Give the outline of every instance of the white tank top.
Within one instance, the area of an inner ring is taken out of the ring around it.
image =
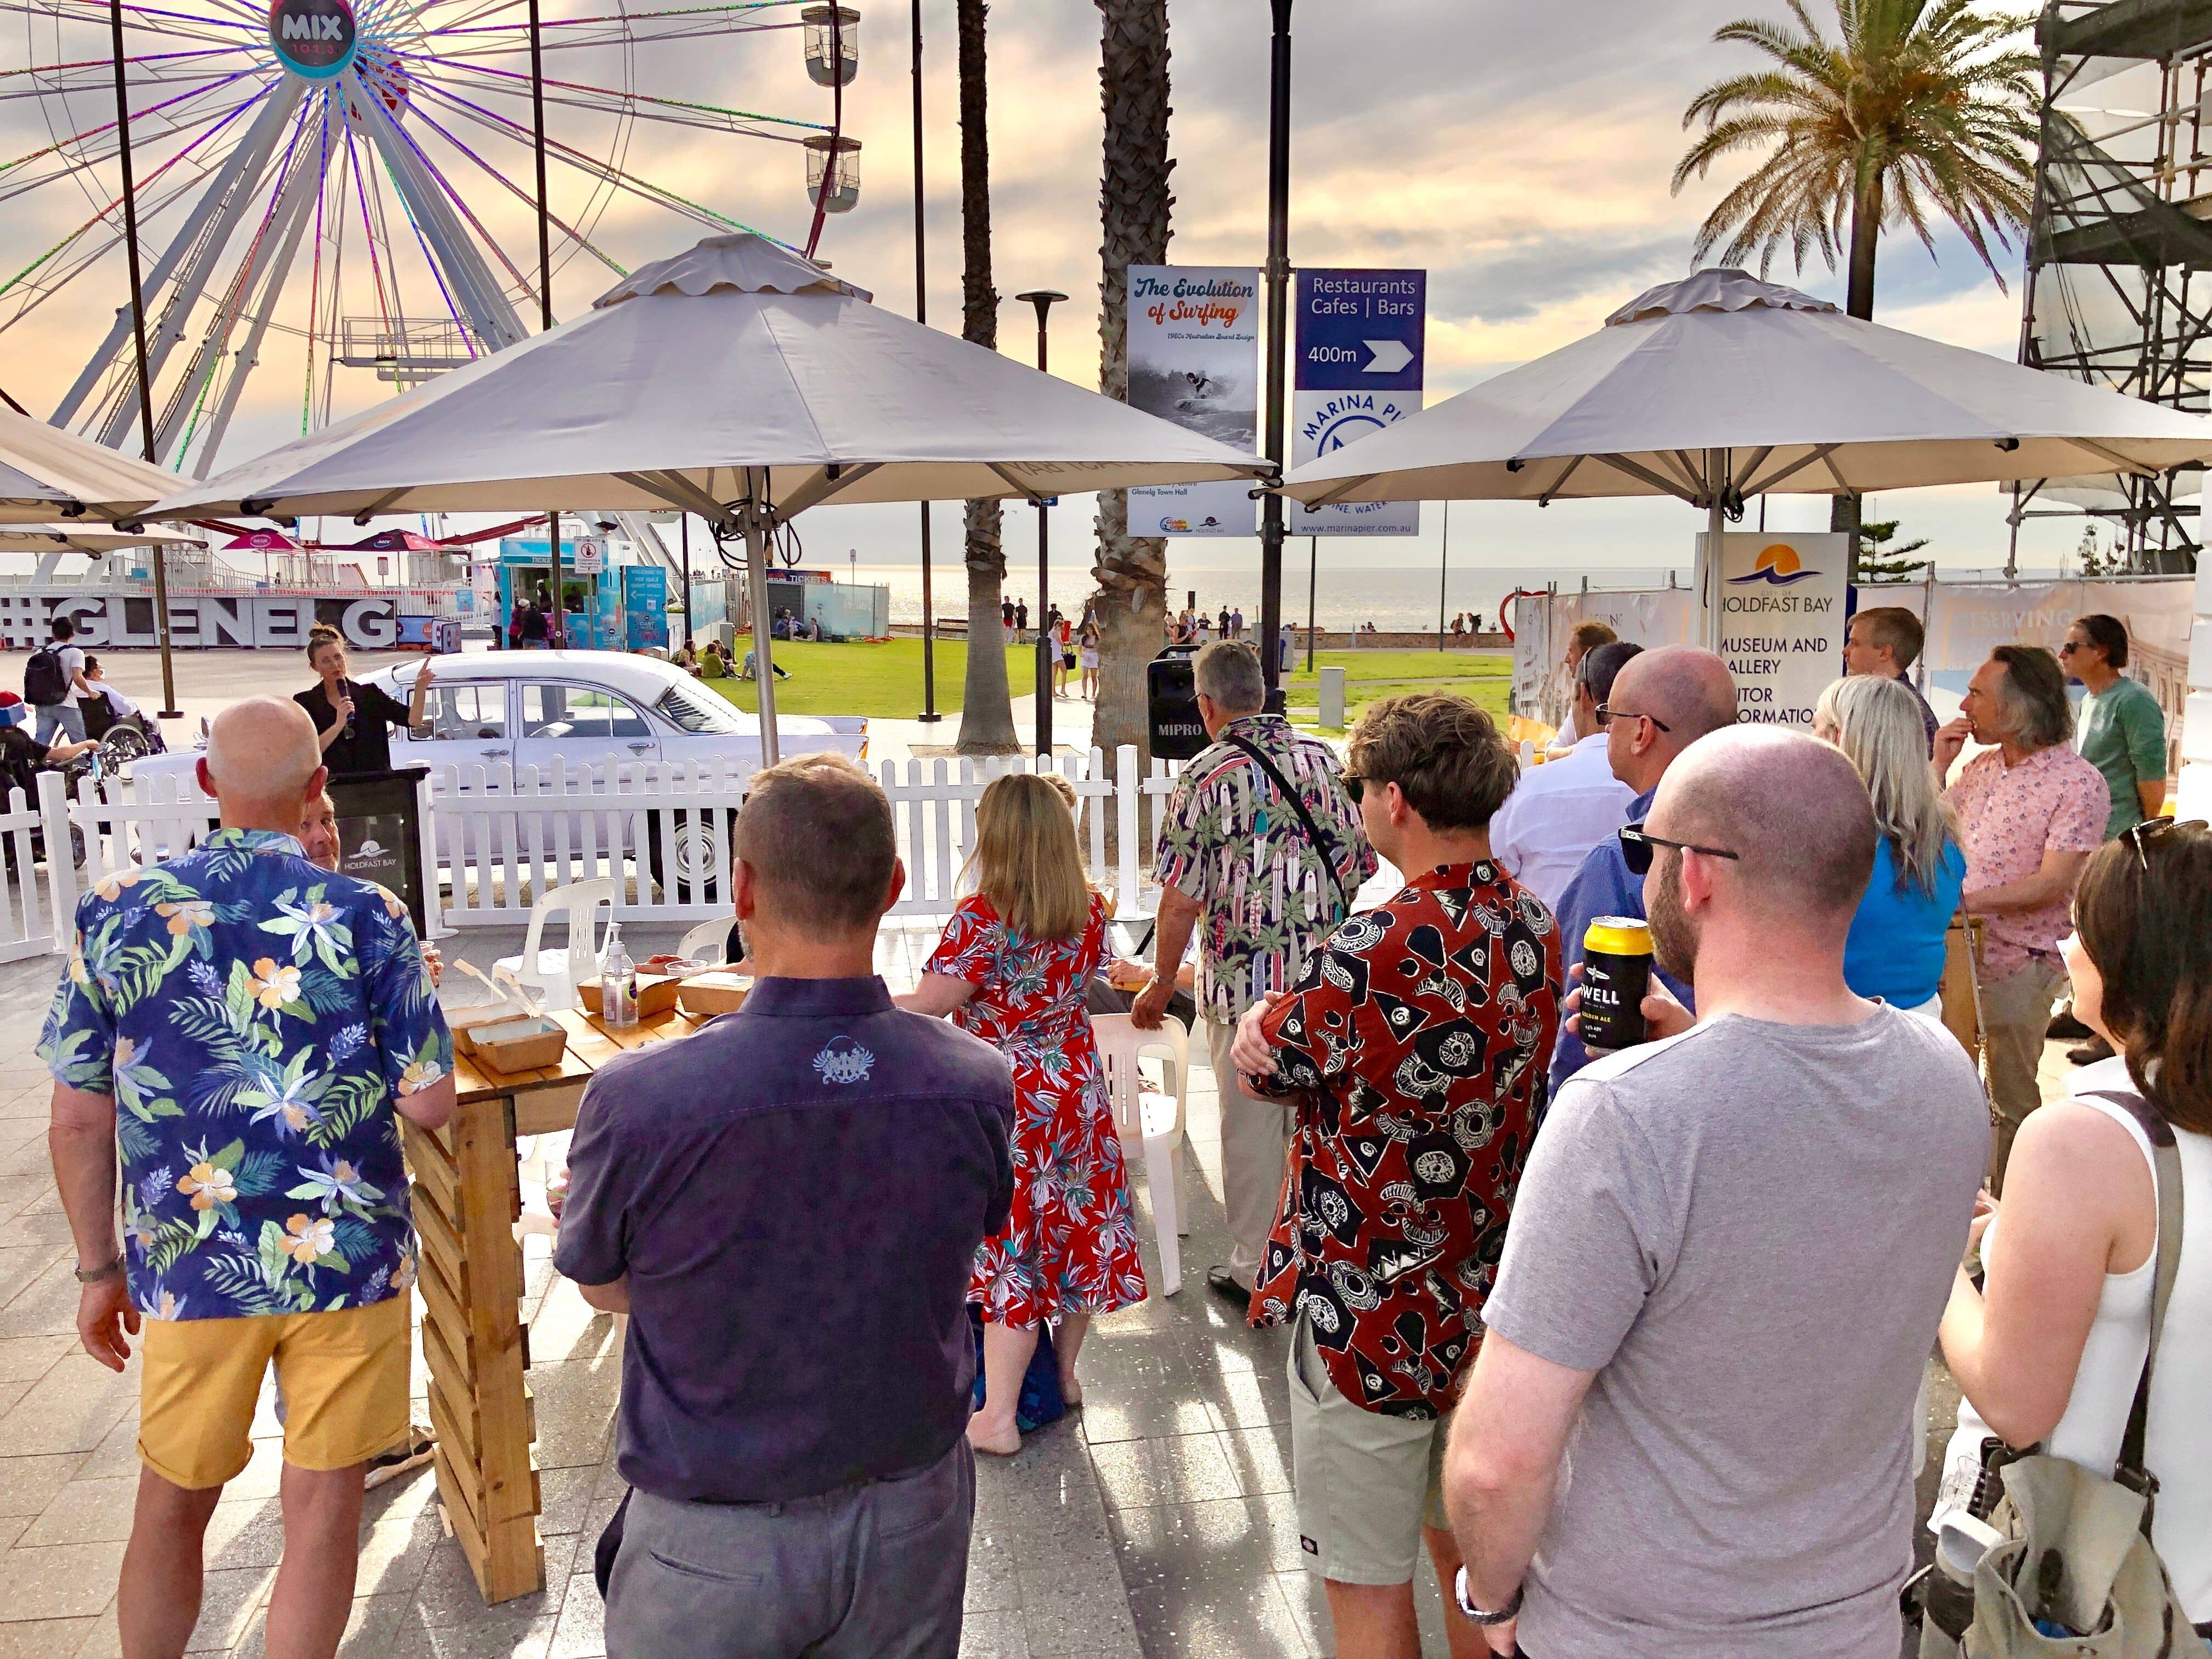
[[[2183,1246],[2162,1334],[2148,1413],[2145,1459],[2160,1485],[2155,1504],[2153,1540],[2191,1622],[2212,1621],[2212,1137],[2177,1129],[2184,1187]],[[2064,1413],[2045,1443],[2045,1450],[2109,1477],[2116,1462],[2147,1352],[2157,1253],[2155,1241],[2149,1256],[2133,1272],[2107,1274]],[[2082,1069],[2075,1078],[2075,1103],[2106,1115],[2127,1130],[2149,1165],[2152,1149],[2144,1131],[2126,1109],[2089,1091],[2136,1092],[2123,1060],[2117,1057]],[[1992,1224],[1984,1245],[1986,1257],[2000,1224]]]

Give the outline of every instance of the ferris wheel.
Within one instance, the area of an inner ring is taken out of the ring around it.
[[[257,403],[295,405],[304,433],[372,393],[401,390],[523,339],[540,316],[533,91],[545,108],[546,224],[556,292],[574,298],[623,275],[604,230],[655,220],[722,232],[752,228],[717,210],[710,186],[678,187],[684,174],[723,177],[772,158],[712,155],[710,167],[653,167],[644,153],[691,130],[744,144],[787,146],[801,245],[857,199],[857,142],[842,133],[842,89],[858,70],[860,15],[851,8],[777,0],[142,0],[120,5],[156,453],[179,471],[206,477],[252,381]],[[43,223],[0,267],[0,352],[67,308],[52,303],[79,283],[105,305],[127,299],[110,0],[0,0],[24,21],[28,60],[0,64],[0,114],[28,115],[45,141],[0,162],[0,222]],[[797,37],[812,82],[832,90],[831,121],[811,121],[684,95],[717,44],[775,30]],[[135,447],[140,405],[128,303],[55,407],[52,421],[118,447]],[[543,72],[532,83],[533,10]]]

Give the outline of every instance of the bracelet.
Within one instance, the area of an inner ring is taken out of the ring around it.
[[[1522,1605],[1524,1585],[1517,1585],[1506,1607],[1494,1612],[1484,1611],[1474,1605],[1470,1597],[1466,1568],[1462,1566],[1456,1575],[1454,1587],[1455,1599],[1462,1613],[1471,1622],[1480,1626],[1492,1627],[1511,1622],[1516,1620]]]
[[[119,1275],[125,1270],[125,1256],[119,1251],[112,1260],[98,1268],[88,1270],[81,1267],[72,1270],[79,1285],[88,1285]]]

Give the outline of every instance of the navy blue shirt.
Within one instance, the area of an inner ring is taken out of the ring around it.
[[[599,1068],[585,1093],[569,1156],[571,1182],[554,1258],[558,1271],[583,1285],[628,1277],[631,1310],[620,1409],[618,1468],[631,1485],[672,1501],[784,1502],[927,1467],[949,1451],[969,1418],[975,1350],[964,1301],[977,1246],[1006,1222],[1012,1195],[1012,1083],[1006,1062],[993,1048],[944,1021],[896,1010],[880,979],[759,980],[741,1011],[714,1020],[690,1037],[630,1051]]]
[[[1564,959],[1570,968],[1583,959],[1584,934],[1590,920],[1601,915],[1645,919],[1643,878],[1629,872],[1618,836],[1607,836],[1590,849],[1562,894],[1556,909]],[[1576,1036],[1563,1027],[1557,1040],[1550,1073],[1550,1097],[1556,1100],[1560,1086],[1593,1058]],[[1655,974],[1685,1006],[1695,1012],[1691,988],[1656,966]],[[1635,798],[1628,805],[1626,823],[1639,823],[1647,817],[1656,797],[1656,788]]]

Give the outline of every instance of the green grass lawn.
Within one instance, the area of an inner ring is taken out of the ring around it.
[[[1446,691],[1467,696],[1503,724],[1510,681],[1511,659],[1508,653],[1407,651],[1318,652],[1316,666],[1340,666],[1346,670],[1347,720],[1354,720],[1364,705],[1387,696],[1416,691]],[[1294,659],[1296,669],[1286,689],[1292,720],[1303,724],[1314,720],[1318,707],[1318,674],[1307,672],[1303,651]]]
[[[881,643],[775,642],[772,659],[792,675],[775,683],[779,713],[816,715],[849,715],[910,719],[922,708],[922,641],[899,637]],[[942,713],[955,714],[962,710],[967,645],[939,639],[934,651],[937,706]],[[1009,681],[1018,696],[1032,689],[1036,670],[1033,646],[1006,648]],[[722,678],[702,680],[700,684],[719,691],[748,712],[757,712],[757,689],[751,682]],[[736,650],[739,662],[750,644],[750,635],[740,637]]]

